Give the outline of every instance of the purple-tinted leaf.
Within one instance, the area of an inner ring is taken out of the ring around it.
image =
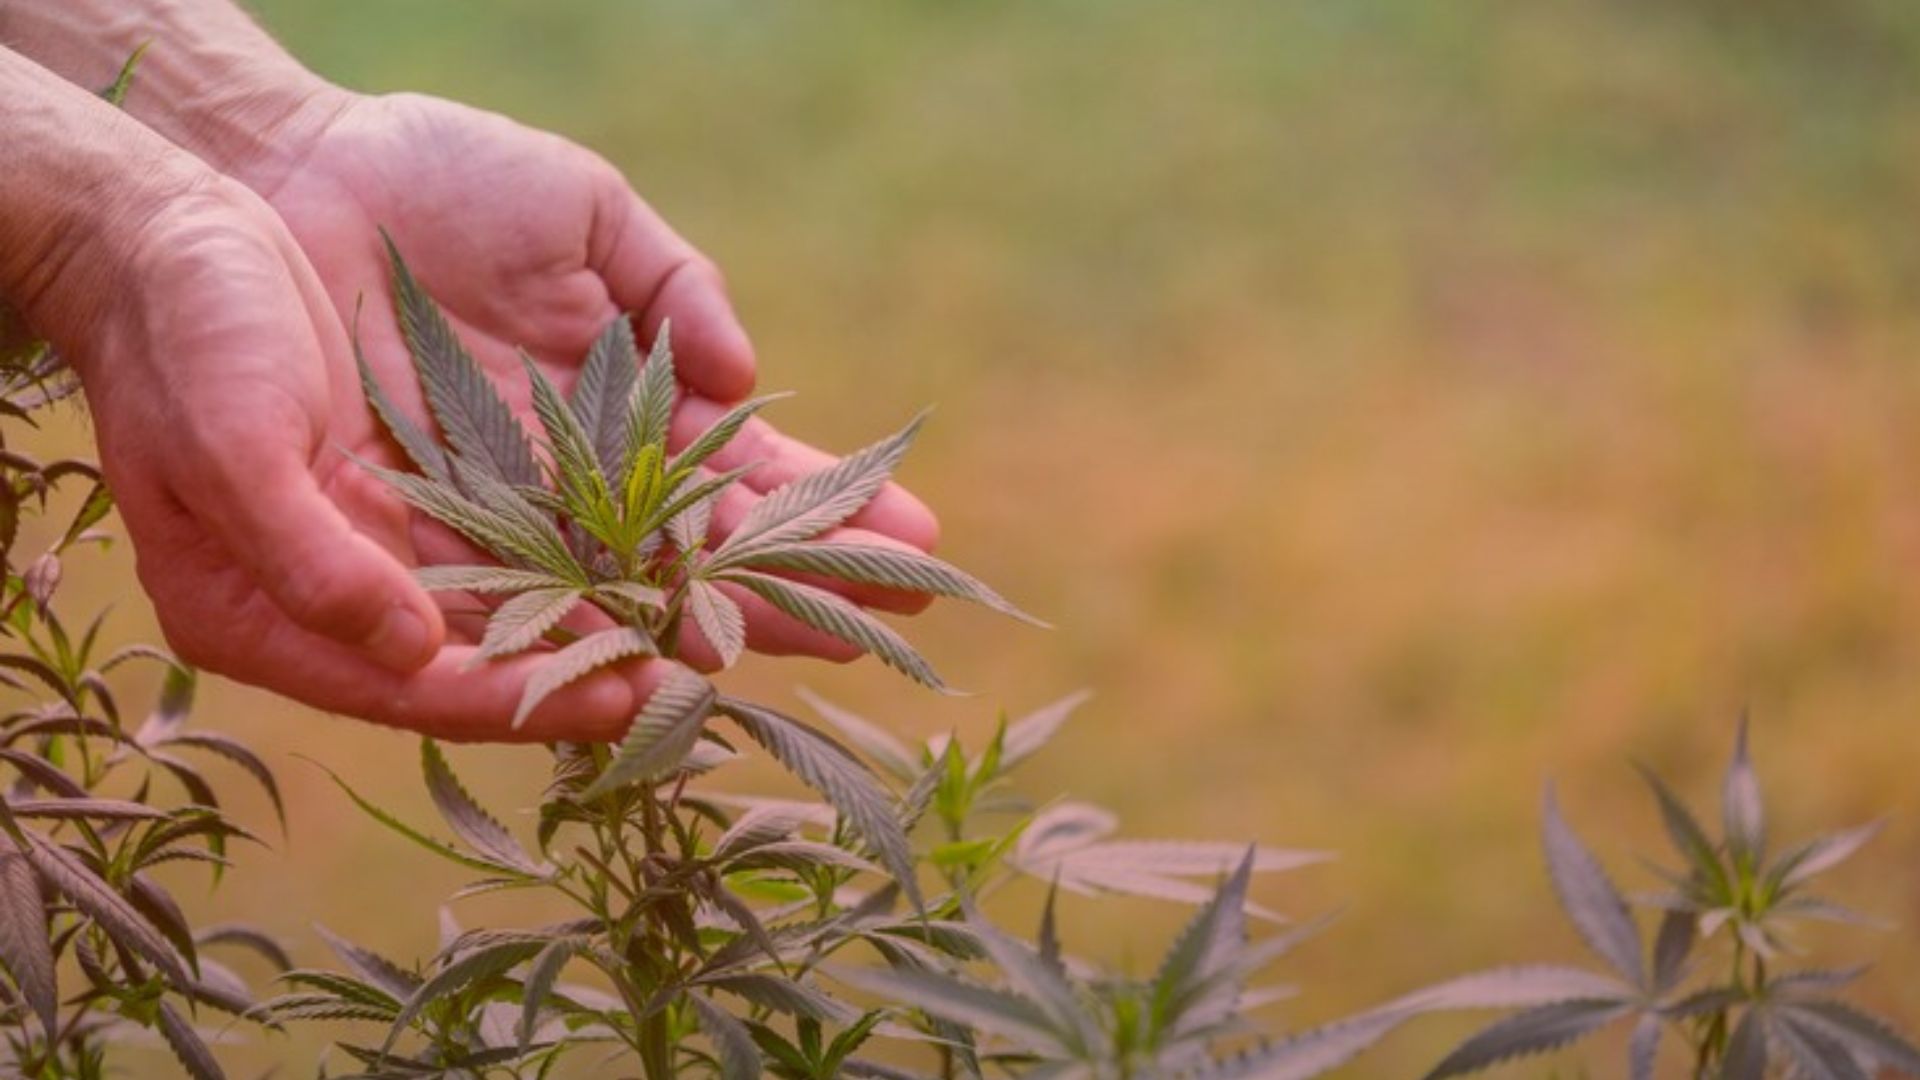
[[[1639,933],[1625,902],[1596,859],[1565,822],[1550,786],[1545,796],[1543,839],[1550,875],[1564,911],[1590,948],[1630,982],[1639,987],[1646,983]]]
[[[1427,1075],[1427,1080],[1437,1080],[1472,1073],[1515,1058],[1547,1052],[1569,1044],[1632,1012],[1631,1004],[1604,1001],[1571,1001],[1537,1007],[1497,1021],[1461,1044]]]
[[[1496,968],[1453,978],[1396,999],[1384,1007],[1398,1011],[1419,1012],[1465,1009],[1534,1007],[1574,1000],[1598,1000],[1629,1001],[1636,997],[1635,988],[1609,976],[1565,966],[1534,965]]]
[[[1773,875],[1778,890],[1791,889],[1832,868],[1849,858],[1881,831],[1886,822],[1876,821],[1815,839],[1783,856],[1776,865]]]
[[[674,770],[689,753],[715,707],[716,692],[711,682],[682,665],[668,664],[666,675],[634,720],[605,771],[580,796],[590,802],[628,783],[652,780]]]
[[[54,956],[48,935],[49,928],[40,885],[25,855],[10,838],[0,833],[0,959],[23,998],[48,1035],[58,1030],[58,999]]]
[[[437,743],[430,739],[422,739],[421,744],[422,770],[430,796],[445,822],[460,838],[486,859],[518,870],[530,876],[538,876],[545,868],[529,856],[504,826],[481,806],[455,775]]]
[[[1312,1080],[1344,1065],[1370,1048],[1407,1018],[1407,1013],[1376,1011],[1317,1027],[1247,1052],[1232,1060],[1195,1071],[1193,1080]]]
[[[225,1075],[204,1041],[182,1015],[169,1003],[162,1002],[159,1006],[156,1018],[157,1026],[170,1049],[192,1080],[225,1080]]]
[[[763,1075],[761,1056],[750,1032],[740,1020],[700,995],[688,996],[699,1018],[701,1028],[713,1044],[721,1065],[720,1080],[756,1080]]]
[[[1654,1080],[1658,1051],[1663,1029],[1662,1018],[1656,1014],[1648,1013],[1641,1016],[1635,1025],[1629,1042],[1629,1073],[1631,1080]]]
[[[1729,852],[1738,860],[1745,859],[1749,865],[1757,866],[1763,856],[1766,836],[1763,804],[1758,778],[1753,767],[1749,751],[1749,722],[1743,715],[1739,725],[1734,752],[1723,781],[1722,806],[1725,834]]]
[[[915,865],[902,824],[895,816],[893,798],[864,764],[838,743],[800,721],[760,706],[732,699],[721,699],[718,707],[795,776],[821,794],[874,849],[880,861],[896,879],[917,909],[923,906],[915,874]]]
[[[1766,1080],[1769,1060],[1768,1040],[1762,1009],[1750,1008],[1745,1012],[1730,1038],[1722,1065],[1721,1080]]]
[[[1853,1053],[1910,1076],[1920,1076],[1920,1050],[1885,1022],[1846,1003],[1834,1000],[1805,1001],[1780,1006],[1781,1012],[1843,1044]]]

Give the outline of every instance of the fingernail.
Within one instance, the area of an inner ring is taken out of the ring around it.
[[[426,654],[431,644],[429,628],[424,620],[407,606],[396,606],[388,611],[375,631],[364,641],[364,647],[377,661],[398,671],[409,672],[417,669],[430,658]]]

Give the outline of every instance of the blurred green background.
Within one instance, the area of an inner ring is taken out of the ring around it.
[[[1535,840],[1541,783],[1556,777],[1570,816],[1631,888],[1654,884],[1632,859],[1662,842],[1629,761],[1646,760],[1707,806],[1740,709],[1749,707],[1780,830],[1793,835],[1891,813],[1892,829],[1838,882],[1845,896],[1902,928],[1810,936],[1832,962],[1875,961],[1868,994],[1879,1009],[1920,1021],[1920,731],[1920,8],[1903,0],[1601,0],[1548,5],[1481,0],[839,3],[259,0],[261,16],[314,69],[358,89],[439,92],[567,133],[617,161],[655,205],[725,267],[761,352],[765,386],[803,392],[778,413],[787,430],[837,449],[863,444],[929,401],[939,412],[903,477],[944,513],[947,553],[1060,627],[1042,634],[963,610],[936,610],[914,630],[970,701],[935,701],[881,669],[751,661],[738,683],[780,701],[800,681],[915,735],[986,728],[996,707],[1025,710],[1083,685],[1099,694],[1028,776],[1028,791],[1104,800],[1140,835],[1229,837],[1338,850],[1341,861],[1266,885],[1267,901],[1301,916],[1342,908],[1337,925],[1278,969],[1304,992],[1268,1019],[1309,1023],[1469,966],[1583,955],[1554,911]],[[209,905],[265,921],[318,959],[314,920],[404,955],[432,949],[435,903],[460,880],[361,819],[295,751],[349,771],[388,804],[429,821],[411,740],[221,684],[205,692],[204,719],[270,748],[294,799],[290,841],[250,856]],[[1184,913],[1119,901],[1071,907],[1068,942],[1116,964],[1145,965]],[[456,759],[490,795],[530,805],[545,773],[539,750],[463,750]],[[1409,1028],[1350,1075],[1412,1076],[1466,1027],[1443,1019]],[[300,1035],[257,1051],[302,1075],[317,1043]],[[492,901],[462,909],[468,922],[528,916]],[[101,593],[135,595],[122,553]],[[128,637],[151,624],[129,598],[116,625]]]

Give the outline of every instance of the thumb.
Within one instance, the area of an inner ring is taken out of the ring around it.
[[[268,442],[262,448],[270,460],[249,459],[245,479],[209,476],[182,500],[217,538],[254,583],[290,621],[307,630],[355,648],[381,665],[403,673],[420,669],[437,654],[446,634],[441,611],[396,557],[358,529],[321,488],[314,475],[290,448]]]

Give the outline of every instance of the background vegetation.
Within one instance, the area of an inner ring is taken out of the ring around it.
[[[730,273],[774,388],[800,388],[782,423],[837,449],[863,445],[926,400],[941,406],[904,477],[944,512],[950,555],[1062,629],[1045,635],[956,607],[929,615],[916,640],[975,700],[938,702],[866,665],[843,671],[750,660],[739,678],[774,701],[796,680],[920,733],[984,728],[998,704],[1022,711],[1084,684],[1100,694],[1028,780],[1118,806],[1135,834],[1230,836],[1341,851],[1342,861],[1262,888],[1262,900],[1301,915],[1345,907],[1334,930],[1280,966],[1308,989],[1288,1010],[1304,1023],[1455,971],[1579,946],[1554,914],[1535,839],[1539,780],[1557,775],[1568,814],[1613,865],[1661,842],[1628,760],[1640,756],[1706,804],[1738,708],[1754,707],[1757,750],[1785,833],[1895,813],[1872,858],[1842,872],[1846,893],[1905,932],[1836,931],[1837,955],[1878,955],[1867,999],[1909,1022],[1920,1013],[1920,801],[1913,780],[1920,663],[1920,10],[1899,0],[1512,3],[1004,2],[803,5],[505,0],[262,0],[261,14],[312,67],[357,88],[430,90],[502,110],[597,146]],[[434,898],[456,880],[362,818],[295,751],[352,771],[363,789],[425,821],[412,741],[219,684],[204,686],[198,720],[272,750],[290,794],[291,843],[253,856],[212,903],[274,926],[315,958],[314,919],[401,956],[432,951]],[[1183,911],[1118,902],[1065,907],[1074,940],[1144,964]],[[546,770],[539,751],[455,751],[475,786],[531,804]],[[1465,1021],[1417,1025],[1358,1067],[1368,1075],[1403,1076],[1435,1061]],[[121,550],[113,574],[70,585],[77,609],[135,589]],[[262,1060],[310,1060],[310,1034],[262,1047]],[[129,601],[113,624],[128,640],[153,634]]]

